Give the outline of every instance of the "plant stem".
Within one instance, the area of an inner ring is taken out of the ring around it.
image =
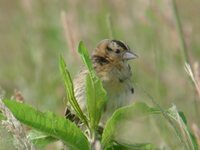
[[[191,63],[190,60],[187,47],[186,42],[184,36],[182,24],[180,19],[177,7],[175,0],[172,0],[172,6],[175,19],[177,32],[178,32],[180,45],[180,49],[182,52],[184,61],[187,61],[185,62],[189,64]]]
[[[183,56],[183,59],[186,63],[187,64],[190,66],[192,74],[194,74],[194,69],[188,53],[188,50],[184,36],[182,24],[180,19],[177,7],[176,1],[174,0],[172,0],[172,5],[174,16],[175,18],[177,31],[179,36],[180,48],[182,52]],[[195,110],[196,112],[200,112],[199,109],[196,104],[198,103],[195,97],[195,107],[196,105]],[[193,85],[195,90],[196,88],[197,90],[198,92],[198,90],[195,85],[194,83]]]
[[[114,33],[113,28],[111,17],[111,15],[109,14],[107,14],[107,26],[109,34],[109,38],[113,39],[115,37]]]

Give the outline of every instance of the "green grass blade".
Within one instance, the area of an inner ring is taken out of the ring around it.
[[[107,23],[107,27],[109,35],[110,40],[111,39],[114,39],[115,37],[113,26],[112,18],[110,14],[107,14],[106,19]]]
[[[83,113],[76,99],[74,94],[74,90],[72,89],[74,89],[73,84],[69,71],[67,69],[66,64],[62,56],[61,55],[60,59],[59,63],[60,62],[59,68],[60,66],[60,70],[64,79],[67,95],[67,97],[71,105],[79,117],[82,121],[83,122],[87,125],[88,125],[87,119],[85,115]]]
[[[72,149],[74,150],[78,150],[80,149],[85,150],[89,150],[89,144],[86,137],[85,136],[79,128],[73,123],[63,117],[58,116],[52,113],[45,113],[38,111],[30,106],[22,103],[19,103],[15,101],[5,99],[3,102],[10,110],[17,119],[21,122],[37,130],[45,133],[61,140],[68,146]]]
[[[167,113],[169,117],[172,121],[172,124],[173,122],[175,129],[176,127],[176,130],[182,141],[182,143],[184,143],[186,149],[193,150],[198,150],[198,145],[196,140],[188,127],[186,123],[187,123],[187,122],[186,118],[182,112],[180,114],[178,111],[175,105],[173,105],[168,111],[168,113]]]
[[[144,103],[138,103],[140,102],[133,104],[129,106],[127,106],[120,108],[114,112],[110,119],[107,122],[104,129],[102,137],[102,144],[104,148],[106,148],[112,145],[112,143],[115,137],[114,136],[118,122],[119,122],[123,119],[129,119],[126,117],[137,118],[153,114],[160,114],[160,111],[158,109],[152,108],[148,106]]]

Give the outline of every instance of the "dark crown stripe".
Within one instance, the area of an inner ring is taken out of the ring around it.
[[[111,40],[121,47],[126,50],[130,49],[127,47],[129,46],[126,46],[123,42],[116,40]]]

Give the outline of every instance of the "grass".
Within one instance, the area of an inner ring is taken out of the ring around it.
[[[48,110],[62,115],[64,110],[66,96],[58,66],[60,53],[63,54],[72,77],[77,73],[82,62],[71,50],[70,45],[65,36],[63,24],[60,18],[61,11],[66,12],[75,46],[78,46],[78,41],[83,40],[87,48],[91,51],[100,40],[113,36],[117,39],[125,41],[139,55],[139,59],[131,63],[133,70],[133,83],[143,87],[156,101],[164,110],[175,104],[178,110],[183,111],[187,119],[189,128],[194,123],[200,127],[198,120],[199,112],[199,99],[184,69],[184,61],[189,62],[186,54],[186,58],[182,57],[185,50],[183,44],[187,46],[187,52],[192,60],[198,61],[200,56],[200,35],[200,25],[198,18],[200,2],[196,0],[189,2],[186,0],[181,1],[176,1],[175,17],[173,13],[174,9],[172,3],[167,1],[133,1],[129,0],[123,3],[111,1],[103,1],[93,2],[88,0],[87,2],[77,1],[35,1],[31,0],[27,1],[23,0],[14,2],[9,2],[2,0],[0,7],[0,14],[2,14],[0,28],[1,33],[0,38],[0,86],[6,93],[6,97],[12,97],[15,88],[21,91],[25,99],[25,101],[40,110]],[[172,138],[173,132],[162,118],[151,119],[161,121],[160,125],[155,123],[149,124],[142,120],[135,122],[129,122],[125,123],[135,127],[130,132],[126,132],[126,128],[122,129],[123,137],[119,137],[126,141],[133,139],[138,142],[144,141],[153,143],[157,145],[168,145],[165,143],[170,143],[172,149],[178,149],[179,142],[174,138]],[[132,101],[142,101],[153,105],[149,99],[139,87],[135,86],[135,94]],[[156,137],[153,133],[148,133],[141,130],[144,128],[150,128],[158,133]],[[155,139],[147,138],[148,137],[155,137]],[[142,132],[135,132],[140,129]],[[176,7],[178,10],[178,15],[176,12]],[[182,44],[180,45],[180,38]]]

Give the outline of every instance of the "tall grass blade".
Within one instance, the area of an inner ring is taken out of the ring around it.
[[[107,26],[109,33],[109,38],[113,39],[114,38],[115,38],[113,26],[112,21],[111,15],[109,14],[107,14],[106,18],[107,16]]]
[[[177,130],[177,131],[181,137],[182,141],[184,142],[185,146],[188,150],[198,150],[198,145],[196,140],[194,136],[191,132],[187,125],[187,121],[186,118],[182,112],[181,113],[177,111],[177,109],[175,105],[173,105],[168,111],[168,115],[172,121],[174,125]]]
[[[176,23],[176,27],[178,32],[180,44],[180,48],[184,57],[183,57],[187,64],[188,63],[190,64],[191,62],[190,61],[188,52],[185,39],[184,36],[182,24],[180,18],[177,7],[176,2],[175,0],[172,0],[172,5],[174,16]]]
[[[172,120],[170,116],[168,111],[164,110],[154,99],[146,90],[141,87],[138,86],[147,96],[153,103],[154,104],[157,109],[158,107],[158,109],[164,117],[167,122],[169,123],[174,130],[177,137],[180,141],[182,145],[185,149],[186,150],[188,149],[186,144],[183,138],[182,137],[181,133],[174,122],[174,120]]]

